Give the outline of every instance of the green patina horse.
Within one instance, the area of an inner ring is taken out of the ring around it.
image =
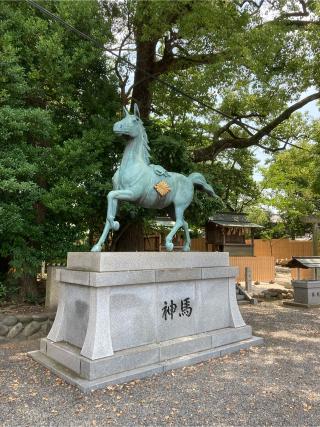
[[[133,116],[124,108],[125,117],[114,124],[113,130],[117,134],[125,136],[127,143],[120,166],[113,177],[113,190],[108,193],[108,203],[106,223],[102,234],[97,244],[92,248],[91,252],[100,252],[110,230],[119,230],[120,224],[115,219],[118,201],[129,201],[146,208],[161,209],[173,204],[175,212],[176,223],[166,238],[166,250],[173,251],[172,239],[178,230],[183,227],[185,238],[183,251],[189,251],[191,242],[187,223],[184,219],[184,211],[192,201],[195,187],[217,197],[213,189],[200,173],[192,173],[187,177],[181,174],[167,171],[162,166],[150,164],[148,139],[140,117],[138,106],[135,104]]]

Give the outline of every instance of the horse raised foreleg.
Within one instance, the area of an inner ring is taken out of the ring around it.
[[[108,235],[110,230],[119,230],[120,225],[118,221],[114,221],[117,212],[118,204],[118,200],[127,200],[120,197],[118,197],[119,193],[127,193],[124,195],[128,196],[127,191],[125,190],[115,190],[108,193],[108,202],[107,217],[105,225],[99,241],[95,244],[91,250],[91,252],[101,252],[102,247]],[[131,191],[129,196],[133,196],[132,195]]]
[[[118,193],[116,192],[120,190],[116,190],[109,192],[107,196],[108,202],[107,217],[107,221],[110,225],[110,229],[117,231],[119,229],[120,225],[118,221],[114,221],[117,211],[118,201],[114,193]]]
[[[92,247],[91,252],[101,252],[102,246],[104,243],[110,230],[110,225],[108,221],[106,221],[103,232],[98,242]]]
[[[107,219],[110,225],[110,228],[116,231],[119,229],[120,225],[118,221],[114,221],[117,209],[118,200],[130,201],[134,201],[134,196],[132,191],[130,190],[115,190],[108,193],[108,204]]]

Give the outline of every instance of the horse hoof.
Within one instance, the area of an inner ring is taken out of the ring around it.
[[[120,225],[118,221],[114,221],[113,224],[113,228],[112,226],[113,230],[118,231],[120,227]]]
[[[166,243],[166,247],[167,251],[171,252],[172,251],[174,246],[172,242],[168,242],[170,243]]]
[[[182,251],[185,252],[189,252],[190,250],[190,245],[184,245]]]
[[[91,250],[91,252],[101,252],[101,246],[97,244],[93,246]]]

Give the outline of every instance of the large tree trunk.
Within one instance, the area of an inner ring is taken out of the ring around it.
[[[132,93],[132,108],[134,103],[137,103],[139,108],[142,120],[148,119],[150,114],[152,99],[152,89],[151,85],[153,80],[151,76],[153,73],[153,68],[155,60],[156,45],[156,41],[139,41],[139,34],[135,35],[137,39],[136,43],[137,47],[137,58],[134,85]]]
[[[116,242],[114,250],[119,252],[122,251],[127,252],[144,251],[144,228],[142,222],[133,222],[135,223],[128,224],[125,229],[121,236]]]
[[[8,257],[0,257],[0,275],[6,275],[8,273],[10,266],[9,267],[10,258]]]
[[[140,113],[141,120],[148,120],[150,115],[152,98],[152,76],[155,59],[156,45],[156,41],[139,41],[140,36],[138,31],[136,35],[137,57],[136,68],[134,80],[134,85],[132,93],[132,102],[131,109],[133,110],[134,103],[137,103]],[[111,250],[120,251],[144,251],[144,231],[143,222],[135,222],[124,224],[125,230],[119,230],[119,235],[115,234],[111,248]]]
[[[20,285],[20,290],[19,295],[22,301],[28,300],[31,302],[36,301],[40,296],[39,288],[36,281],[36,278],[32,275],[31,275],[26,274],[21,277],[19,281]]]

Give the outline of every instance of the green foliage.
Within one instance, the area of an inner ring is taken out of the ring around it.
[[[180,135],[168,134],[158,135],[155,139],[150,141],[152,153],[151,163],[156,164],[160,164],[166,169],[170,171],[174,171],[179,172],[184,174],[188,174],[192,172],[193,166],[190,157],[187,152],[187,148],[185,143],[182,139]]]
[[[129,100],[131,96],[144,108],[144,118],[150,118],[154,112],[163,119],[163,123],[179,132],[183,130],[193,136],[187,142],[188,149],[194,153],[193,159],[197,162],[214,161],[220,153],[230,148],[245,149],[259,144],[269,150],[278,150],[286,139],[300,140],[302,136],[297,130],[295,113],[284,115],[275,126],[264,128],[308,91],[319,87],[319,8],[316,2],[303,2],[287,0],[262,2],[246,1],[214,1],[200,0],[196,2],[187,0],[175,1],[111,0],[103,3],[107,15],[112,21],[112,30],[122,42],[121,54],[133,61],[132,50],[135,50],[137,65],[135,76],[137,83],[125,93],[128,70],[123,64],[118,67],[123,98]],[[153,74],[193,97],[186,98],[169,86],[160,83],[146,76]],[[191,98],[207,103],[212,109],[203,108]],[[257,132],[246,125],[265,130],[256,138],[252,138]],[[233,116],[239,119],[226,128],[226,124]],[[213,148],[204,153],[201,149],[209,147]],[[224,116],[218,113],[215,108],[225,112]]]
[[[248,212],[248,218],[251,222],[255,223],[264,227],[263,229],[256,229],[254,234],[255,238],[259,238],[267,240],[285,238],[289,238],[290,236],[287,229],[287,224],[283,222],[278,216],[273,213],[271,208],[265,205],[264,206],[258,205],[250,208]]]
[[[15,280],[7,280],[6,276],[2,274],[0,276],[0,304],[6,301],[11,300],[16,297],[19,292],[19,288]]]
[[[312,189],[319,198],[320,194],[320,164],[319,160],[320,156],[320,126],[319,121],[315,121],[315,122],[312,127],[312,138],[314,142],[313,149],[313,167],[314,165],[313,174]]]
[[[0,13],[0,51],[1,55],[0,106],[0,257],[9,257],[11,267],[10,272],[23,283],[36,273],[42,260],[49,262],[64,259],[67,251],[76,247],[78,251],[89,247],[88,235],[91,239],[100,227],[106,203],[105,197],[111,186],[111,178],[121,150],[114,150],[111,127],[119,107],[115,81],[108,71],[108,63],[102,51],[56,24],[46,19],[24,2],[2,2]],[[104,17],[98,1],[87,2],[49,1],[44,5],[80,29],[105,42],[111,37],[109,24]]]
[[[101,50],[41,14],[25,2],[2,1],[0,14],[0,257],[9,258],[12,274],[22,282],[34,275],[43,259],[53,262],[64,259],[67,250],[86,250],[101,231],[105,217],[106,196],[112,187],[111,178],[119,162],[124,146],[123,142],[112,134],[112,126],[118,117],[119,104],[113,66]],[[276,19],[268,23],[255,2],[201,1],[97,1],[38,0],[43,5],[81,31],[93,36],[102,43],[114,46],[129,31],[136,39],[128,38],[128,43],[154,43],[154,62],[149,72],[159,67],[157,74],[194,97],[259,128],[267,124],[307,89],[319,85],[319,47],[317,26],[284,22],[285,14],[295,6],[291,1],[267,2],[267,11]],[[162,165],[169,170],[188,174],[196,170],[204,174],[224,202],[197,192],[193,203],[187,213],[189,223],[198,227],[217,210],[250,211],[259,196],[260,189],[252,177],[256,162],[252,151],[239,143],[251,134],[236,122],[224,130],[228,119],[212,111],[203,109],[177,93],[152,80],[141,85],[150,88],[152,106],[160,119],[146,124],[154,163]],[[273,235],[300,233],[304,227],[300,222],[301,215],[318,212],[319,175],[317,146],[303,142],[309,151],[293,150],[279,154],[264,172],[264,198],[260,201],[277,209],[285,224],[272,229]],[[290,120],[278,126],[272,133],[283,138],[307,139],[310,133],[303,116],[293,115]],[[123,202],[120,213],[120,223],[148,221],[154,213]],[[205,159],[194,161],[196,150],[221,144],[221,149]],[[267,149],[278,149],[279,141],[266,136],[262,142]],[[316,2],[308,2],[316,18],[320,9]],[[126,52],[124,44],[123,54],[130,59],[132,44]],[[3,284],[0,288],[0,296],[10,291]],[[313,126],[314,140],[318,141],[318,128]],[[127,71],[123,65],[117,68],[123,73]],[[265,224],[271,224],[269,216],[263,220]],[[270,225],[265,235],[272,233]]]
[[[265,189],[261,201],[262,204],[269,206],[279,215],[284,226],[283,233],[287,233],[291,237],[304,234],[310,227],[302,222],[301,218],[305,215],[318,214],[320,207],[319,196],[314,190],[317,180],[316,173],[318,169],[318,158],[315,143],[304,142],[300,149],[293,147],[286,151],[276,155],[268,167],[263,168],[262,171],[264,177],[262,185]]]
[[[3,283],[0,282],[0,301],[5,300],[5,298],[6,298],[8,294],[8,290],[7,286]]]

